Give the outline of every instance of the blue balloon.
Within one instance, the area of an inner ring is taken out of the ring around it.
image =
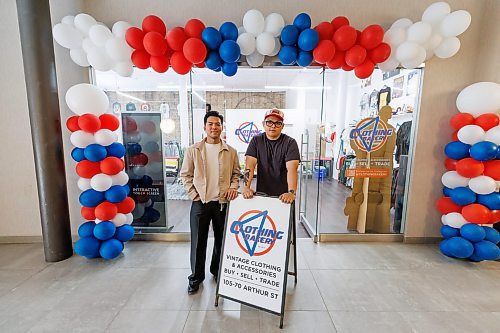
[[[83,256],[89,258],[94,258],[100,255],[99,254],[100,241],[95,238],[96,237],[91,236],[89,237],[80,238],[75,244],[74,250],[78,255]]]
[[[128,241],[133,238],[135,232],[133,227],[131,225],[125,224],[116,229],[116,234],[115,232],[114,238],[115,238],[124,243]]]
[[[490,227],[484,226],[483,225],[483,229],[485,230],[485,240],[489,241],[495,244],[498,244],[500,241],[500,233],[495,229]]]
[[[308,51],[299,50],[298,53],[298,55],[296,61],[298,65],[302,67],[306,67],[310,65],[312,63],[313,59],[313,57],[312,52]]]
[[[295,18],[293,22],[293,25],[297,27],[299,31],[302,31],[311,27],[311,20],[310,16],[306,13],[299,13]]]
[[[457,141],[452,141],[446,145],[444,151],[447,157],[458,160],[464,158],[469,157],[469,153],[470,145],[462,143],[463,142]]]
[[[452,255],[453,257],[462,258],[466,258],[470,257],[473,253],[474,251],[474,247],[471,242],[461,237],[456,236],[458,237],[453,237],[447,240],[446,247],[446,251]]]
[[[441,241],[439,245],[440,251],[445,255],[449,257],[453,257],[453,255],[448,251],[447,242],[448,244],[448,239],[445,239]]]
[[[467,187],[456,187],[450,191],[450,197],[452,201],[458,205],[463,206],[474,203],[476,200],[476,195],[472,190]]]
[[[318,32],[313,29],[307,29],[303,31],[299,34],[298,41],[298,45],[301,50],[306,51],[311,51],[316,47],[319,42],[319,36]]]
[[[495,244],[489,241],[485,240],[484,240],[474,244],[474,255],[478,258],[482,260],[492,260],[492,261],[496,260],[500,258],[500,251],[499,247]]]
[[[209,50],[218,50],[219,47],[222,42],[222,36],[218,30],[212,27],[206,27],[202,32],[202,40]]]
[[[224,63],[222,66],[222,72],[227,76],[234,76],[236,73],[238,68],[238,64],[236,63]]]
[[[145,175],[141,178],[141,182],[142,186],[147,187],[148,187],[152,186],[153,182],[153,180],[150,176],[146,175]]]
[[[487,141],[483,141],[475,144],[470,148],[470,156],[475,159],[481,161],[486,161],[497,158],[496,157],[498,152],[498,147],[495,143]]]
[[[100,255],[105,259],[109,259],[107,260],[113,259],[119,256],[122,252],[124,247],[123,243],[116,239],[112,238],[103,242],[102,243],[99,250]]]
[[[216,69],[221,67],[222,65],[222,60],[219,55],[219,53],[215,51],[210,51],[212,52],[209,52],[205,60],[205,63],[206,67],[210,69],[215,71]]]
[[[498,192],[494,192],[486,195],[477,195],[477,203],[481,204],[485,206],[491,210],[499,210],[500,208],[500,193]]]
[[[108,156],[114,156],[112,157],[122,158],[125,154],[126,151],[124,145],[118,142],[115,142],[110,145],[106,147],[107,152]]]
[[[79,162],[85,159],[84,150],[83,148],[74,148],[71,153],[72,158],[77,162]]]
[[[500,159],[500,149],[497,148],[497,152],[496,159]]]
[[[297,55],[297,48],[292,46],[283,46],[279,52],[278,56],[280,60],[280,62],[284,65],[291,65],[296,61]]]
[[[92,189],[88,189],[80,194],[79,199],[79,201],[82,206],[89,207],[95,207],[101,203],[105,200],[105,196],[103,192],[99,192]]]
[[[127,185],[122,185],[122,188],[125,190],[127,197],[130,193],[130,189],[129,185],[125,184]]]
[[[477,262],[483,261],[484,260],[479,257],[474,253],[468,258],[472,261]]]
[[[441,235],[446,239],[453,237],[459,236],[460,234],[460,233],[459,229],[451,227],[447,225],[443,225],[440,230]]]
[[[218,67],[213,70],[213,71],[217,72],[221,72],[221,66]]]
[[[110,239],[114,236],[116,229],[116,227],[112,222],[108,221],[102,221],[95,226],[93,233],[96,238],[103,241]]]
[[[126,188],[125,190],[122,185],[115,185],[110,187],[106,192],[105,190],[105,196],[106,200],[112,203],[118,203],[124,200],[127,196]]]
[[[237,61],[239,59],[240,55],[240,48],[238,44],[233,40],[225,40],[220,46],[219,50],[219,54],[222,60],[227,63],[233,63]]]
[[[450,197],[450,194],[452,189],[449,188],[444,186],[443,189],[443,195],[447,197]]]
[[[157,142],[153,141],[150,141],[146,143],[143,150],[149,153],[153,153],[159,151],[159,146]]]
[[[280,38],[283,45],[288,46],[295,45],[297,42],[299,34],[298,28],[296,26],[292,25],[286,25],[282,30]]]
[[[107,155],[107,151],[105,147],[101,145],[97,144],[89,144],[84,150],[84,152],[85,158],[93,162],[99,162],[104,159]]]
[[[89,221],[80,225],[78,229],[78,234],[80,238],[88,237],[93,236],[93,231],[96,225],[97,224],[93,221]]]
[[[128,144],[127,142],[127,151],[128,155],[133,156],[138,154],[142,152],[142,146],[138,143],[133,142],[129,142]]]
[[[236,25],[232,22],[226,22],[221,25],[219,30],[223,40],[231,40],[236,41],[238,37],[238,29]]]
[[[472,242],[477,242],[481,241],[485,238],[486,234],[484,229],[480,226],[476,224],[472,223],[468,223],[463,225],[460,229],[460,235],[464,238]]]

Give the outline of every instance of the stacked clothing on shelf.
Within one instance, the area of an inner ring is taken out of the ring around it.
[[[339,172],[338,179],[340,183],[348,187],[352,187],[352,182],[353,178],[349,177],[346,177],[346,170],[355,167],[355,163],[356,157],[355,155],[348,155],[341,157],[339,160],[339,168],[338,166]]]

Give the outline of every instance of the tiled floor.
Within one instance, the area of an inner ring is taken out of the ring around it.
[[[221,301],[218,308],[213,307],[216,282],[207,278],[197,295],[189,296],[186,291],[189,268],[189,243],[131,242],[126,245],[125,255],[113,261],[88,260],[75,256],[63,262],[49,264],[44,261],[42,244],[0,245],[0,332],[271,332],[433,332],[497,332],[500,327],[500,262],[475,263],[453,260],[442,256],[434,245],[408,245],[396,243],[349,243],[315,244],[307,239],[301,239],[298,248],[298,284],[294,285],[291,278],[288,284],[284,330],[279,330],[279,317],[226,300]]]

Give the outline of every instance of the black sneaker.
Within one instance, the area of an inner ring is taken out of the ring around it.
[[[191,295],[196,293],[199,289],[199,284],[188,284],[188,294]]]

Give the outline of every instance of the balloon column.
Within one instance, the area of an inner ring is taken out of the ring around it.
[[[460,113],[452,117],[450,124],[456,130],[453,136],[453,141],[447,144],[444,150],[447,157],[445,164],[447,171],[442,177],[444,197],[437,201],[437,208],[443,215],[441,233],[444,238],[440,245],[441,252],[447,256],[459,258],[468,258],[474,261],[493,260],[500,258],[500,250],[498,246],[500,235],[498,231],[488,226],[480,226],[494,224],[500,222],[500,194],[498,190],[500,183],[500,129],[498,113],[500,109],[500,84],[489,82],[480,82],[471,85],[462,90],[455,101]]]
[[[71,132],[70,141],[75,147],[70,155],[77,162],[76,171],[79,177],[78,186],[82,191],[79,200],[82,206],[81,213],[82,217],[88,221],[80,226],[78,231],[80,238],[75,245],[75,253],[90,259],[100,257],[107,259],[112,259],[116,257],[122,252],[124,247],[123,243],[131,239],[134,234],[134,230],[130,225],[133,219],[131,213],[135,205],[133,200],[129,197],[128,176],[123,170],[125,165],[122,159],[125,154],[125,147],[117,141],[117,136],[115,132],[119,126],[119,121],[114,115],[107,113],[109,101],[105,93],[95,86],[83,83],[70,87],[65,96],[68,107],[78,115],[68,118],[66,125]]]

